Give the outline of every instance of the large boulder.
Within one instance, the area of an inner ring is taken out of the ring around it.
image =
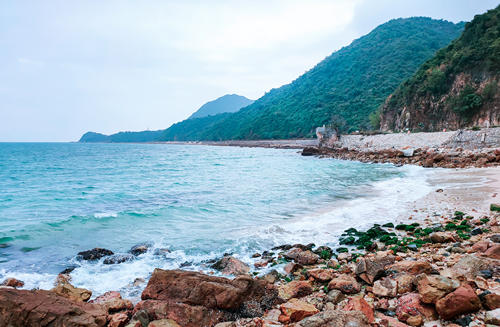
[[[356,272],[357,276],[369,284],[373,284],[374,281],[384,275],[386,266],[387,266],[395,262],[395,257],[391,255],[378,255],[374,257],[360,258],[357,264],[355,272]]]
[[[150,315],[149,319],[172,319],[184,327],[197,326],[211,326],[218,322],[239,317],[252,317],[261,316],[264,312],[278,302],[278,292],[275,286],[263,280],[252,278],[246,275],[240,276],[232,280],[221,277],[209,276],[201,273],[189,271],[156,269],[142,294],[142,301],[136,306],[135,311],[143,309]]]
[[[103,257],[113,255],[114,253],[110,250],[109,250],[102,248],[95,248],[90,250],[79,252],[78,255],[81,259],[85,260],[90,261],[98,260]]]
[[[212,268],[222,272],[222,274],[227,275],[240,275],[247,274],[250,270],[249,266],[243,262],[231,256],[225,256],[212,265]]]
[[[420,277],[417,285],[418,293],[422,296],[421,300],[425,303],[434,303],[438,300],[454,290],[460,286],[459,282],[455,280],[443,276],[437,275],[425,275]]]
[[[74,302],[67,298],[50,291],[40,290],[18,290],[10,288],[0,288],[0,326],[18,327],[31,326],[29,327],[48,326],[68,326],[91,327],[98,327],[105,326],[107,322],[107,315],[105,310],[101,306],[93,304],[81,302]]]
[[[463,285],[447,295],[436,302],[436,309],[440,317],[445,320],[449,320],[453,318],[462,314],[469,313],[477,311],[481,308],[481,304],[480,300],[470,285],[465,284]]]

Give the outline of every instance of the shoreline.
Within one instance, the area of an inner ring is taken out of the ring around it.
[[[237,320],[237,323],[226,323],[217,327],[243,326],[243,323],[258,326],[262,323],[278,326],[295,323],[299,326],[302,320],[307,320],[307,316],[299,320],[283,307],[289,305],[299,305],[299,311],[306,307],[310,308],[310,316],[324,315],[324,312],[335,311],[340,318],[342,312],[354,306],[354,312],[359,311],[363,314],[356,318],[367,327],[370,322],[374,323],[386,321],[392,322],[396,326],[407,326],[405,325],[396,325],[396,321],[400,323],[408,323],[409,318],[412,326],[419,322],[429,321],[429,317],[420,314],[408,317],[404,315],[395,317],[390,315],[385,315],[386,311],[384,302],[387,297],[376,293],[374,284],[367,283],[356,271],[358,264],[368,260],[378,253],[384,253],[388,251],[403,261],[410,259],[427,261],[435,269],[439,270],[440,264],[426,254],[431,249],[435,249],[440,243],[424,244],[415,252],[406,250],[402,252],[391,250],[387,246],[377,245],[382,247],[373,249],[339,251],[345,245],[341,245],[335,250],[324,246],[314,247],[307,245],[282,245],[255,255],[254,267],[271,271],[263,276],[251,280],[260,281],[266,281],[268,286],[277,290],[280,300],[268,308],[260,310],[253,318],[244,318],[247,314],[240,314],[233,316],[225,316],[224,309],[216,308],[217,312],[222,314],[225,318],[217,317],[215,321],[207,320],[212,324],[226,319]],[[403,222],[408,224],[417,222],[424,226],[434,226],[449,221],[455,211],[461,211],[472,216],[469,220],[475,224],[484,216],[493,217],[487,224],[491,232],[474,235],[470,238],[474,243],[466,239],[457,238],[453,231],[444,231],[449,239],[453,239],[455,243],[446,242],[442,244],[454,244],[452,248],[458,245],[465,251],[451,252],[452,256],[446,257],[441,256],[439,260],[451,260],[449,264],[452,268],[472,249],[474,244],[499,232],[498,222],[499,217],[489,210],[489,205],[497,200],[497,191],[500,191],[500,166],[481,169],[476,168],[466,169],[446,170],[441,173],[440,168],[429,172],[427,179],[431,188],[436,188],[422,197],[408,204],[407,211],[394,220],[394,224]],[[174,314],[168,309],[159,309],[161,299],[148,300],[144,295],[156,284],[158,273],[169,275],[174,273],[155,270],[151,279],[143,292],[142,301],[135,305],[115,292],[109,292],[92,300],[93,306],[109,311],[105,314],[105,319],[109,326],[130,326],[123,324],[112,324],[115,320],[133,322],[138,320],[137,316],[139,312],[145,311],[152,319],[157,318],[175,320],[181,326],[203,326],[195,322],[191,323],[186,322],[191,314],[178,312]],[[58,276],[59,285],[51,291],[46,291],[49,297],[62,297],[71,301],[70,305],[90,305],[86,302],[90,299],[89,291],[72,287],[70,274],[62,274]],[[247,275],[249,271],[247,263],[239,260],[235,257],[225,257],[218,261],[211,263],[221,270],[222,275]],[[329,287],[335,279],[341,284],[356,285],[368,285],[360,290],[364,295],[361,299],[357,291],[355,296],[341,288]],[[494,276],[500,276],[496,269],[486,283],[487,289],[500,299],[500,283],[495,281]],[[174,274],[181,274],[181,282],[187,278],[187,274],[197,274],[196,279],[200,282],[205,278],[214,278],[214,283],[225,282],[225,277],[207,277],[211,275],[182,272]],[[421,293],[418,288],[401,295],[397,294],[392,299],[397,299],[393,309],[397,313],[399,300],[410,293],[414,297]],[[335,267],[327,260],[320,259],[323,251],[331,251],[335,258]],[[483,303],[483,308],[472,310],[481,314],[472,316],[476,321],[484,321],[486,313]],[[335,289],[335,294],[344,297],[339,303],[325,301]],[[0,303],[6,303],[2,293],[15,288],[3,287],[0,291]],[[328,279],[328,292],[321,289],[317,290],[314,285],[325,285],[325,278]],[[33,291],[24,291],[18,290],[23,297],[33,295]],[[153,308],[149,308],[144,304],[149,301],[155,301]],[[110,311],[106,308],[110,306],[110,301],[118,307]],[[276,264],[284,269],[276,272],[272,269]],[[307,289],[307,295],[302,296],[303,289]],[[498,246],[493,242],[489,241],[490,246]],[[7,300],[8,303],[13,297],[12,293]],[[10,285],[16,286],[15,282],[9,281]],[[290,251],[295,251],[297,255],[291,255]],[[164,310],[162,314],[157,314],[158,310]],[[89,326],[102,326],[99,324],[90,324]],[[287,299],[290,292],[295,294]],[[171,277],[166,277],[169,284]],[[360,311],[357,306],[362,303]],[[387,231],[395,231],[391,227]],[[389,278],[398,278],[389,276],[382,279]],[[60,319],[68,319],[63,315]],[[89,309],[84,309],[87,314]],[[209,316],[214,313],[211,310]],[[261,284],[259,288],[265,287]],[[382,222],[384,218],[378,220]]]

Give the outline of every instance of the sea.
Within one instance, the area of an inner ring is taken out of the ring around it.
[[[263,274],[270,268],[260,270],[253,267],[252,254],[280,245],[296,243],[337,246],[338,238],[346,228],[361,228],[392,221],[407,208],[407,203],[424,196],[431,190],[424,169],[414,166],[397,167],[390,164],[373,164],[314,157],[303,157],[297,150],[178,144],[96,144],[74,143],[0,143],[0,280],[13,276],[26,282],[24,288],[51,289],[58,273],[67,268],[75,268],[71,273],[72,284],[92,290],[95,296],[110,290],[120,291],[125,298],[138,299],[145,285],[133,280],[147,280],[155,268],[196,270],[217,274],[210,266],[211,261],[229,253],[249,264],[255,276]],[[121,264],[104,264],[102,260],[91,262],[81,260],[77,252],[99,247],[108,249],[117,254],[126,254],[136,244],[148,244],[149,251]]]

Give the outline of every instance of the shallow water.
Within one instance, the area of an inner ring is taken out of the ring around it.
[[[0,244],[0,279],[11,276],[24,280],[27,287],[50,288],[58,272],[69,266],[77,266],[72,275],[74,285],[91,289],[97,295],[108,290],[119,290],[127,296],[137,297],[141,287],[131,287],[130,283],[137,277],[147,278],[155,267],[210,270],[202,262],[230,252],[251,264],[250,254],[277,245],[296,242],[335,245],[336,238],[345,228],[390,220],[405,208],[405,203],[425,195],[429,190],[423,169],[416,167],[396,167],[386,164],[370,164],[299,156],[296,150],[155,144],[8,143],[0,143]],[[109,248],[116,253],[125,253],[134,245],[144,241],[153,244],[149,252],[130,262],[116,265],[82,262],[76,256],[77,252],[97,247]],[[165,255],[155,255],[155,249],[166,248],[172,251]]]

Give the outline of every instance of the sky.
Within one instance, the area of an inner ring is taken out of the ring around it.
[[[424,16],[456,22],[467,21],[499,4],[499,0],[421,0],[417,1],[395,0],[262,0],[242,1],[188,0],[184,1],[156,0],[2,0],[0,4],[0,132],[0,142],[23,141],[77,141],[86,130],[108,134],[116,132],[163,129],[186,118],[206,102],[227,94],[236,93],[255,100],[271,89],[291,82],[330,54],[388,20],[401,17]]]

